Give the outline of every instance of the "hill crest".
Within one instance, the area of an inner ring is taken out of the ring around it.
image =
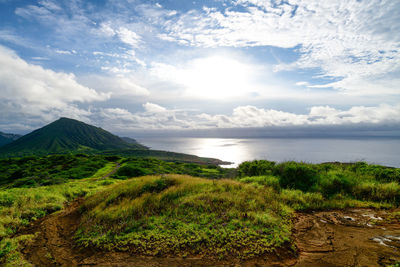
[[[99,127],[93,126],[77,120],[64,117],[61,118],[47,125],[19,138],[19,139],[0,148],[0,154],[18,156],[33,154],[48,154],[55,153],[78,152],[85,152],[127,149],[148,149],[140,144],[134,144],[126,142],[119,137]]]

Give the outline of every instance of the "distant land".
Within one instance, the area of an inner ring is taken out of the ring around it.
[[[0,147],[10,143],[16,140],[21,137],[21,135],[15,134],[6,133],[0,132]]]
[[[230,164],[230,162],[225,162],[217,159],[198,157],[194,155],[156,150],[151,150],[147,147],[138,143],[135,139],[128,137],[119,137],[101,128],[93,126],[77,120],[63,117],[47,125],[21,137],[15,139],[15,141],[10,142],[0,148],[0,157],[15,157],[33,155],[64,154],[67,153],[81,153],[130,156],[143,157],[151,157],[169,161],[191,162],[194,163],[219,165],[226,164]],[[17,135],[7,135],[11,137]]]

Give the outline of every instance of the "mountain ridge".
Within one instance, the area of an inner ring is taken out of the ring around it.
[[[137,143],[129,143],[117,136],[99,127],[93,126],[77,120],[63,117],[51,123],[33,131],[28,134],[23,136],[12,142],[0,147],[0,154],[7,155],[20,156],[30,154],[48,154],[55,153],[78,152],[92,152],[109,150],[130,149],[146,149],[148,148]]]
[[[22,136],[17,134],[5,133],[0,131],[0,147],[12,142],[16,140]]]

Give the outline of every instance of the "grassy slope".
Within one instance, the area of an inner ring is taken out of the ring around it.
[[[23,258],[19,251],[19,247],[21,243],[27,242],[35,236],[31,235],[24,235],[13,238],[10,237],[20,228],[26,226],[32,221],[51,213],[61,209],[64,204],[77,198],[77,197],[88,196],[104,189],[113,184],[122,181],[108,178],[109,179],[99,180],[104,174],[114,167],[113,163],[108,163],[91,177],[79,180],[71,180],[63,184],[25,188],[18,188],[2,189],[0,193],[0,265],[5,263],[5,266],[30,266]]]
[[[129,250],[135,253],[147,255],[170,254],[180,255],[191,254],[204,254],[221,257],[230,256],[245,258],[266,253],[290,240],[291,231],[291,209],[279,202],[275,192],[270,187],[257,187],[230,180],[219,180],[215,181],[187,176],[168,175],[166,176],[149,176],[128,181],[114,186],[89,198],[84,205],[84,216],[83,223],[77,235],[78,243],[85,246],[96,246],[104,249]]]
[[[34,131],[20,138],[15,141],[0,148],[0,154],[17,156],[31,154],[38,154],[61,153],[75,151],[98,151],[124,149],[145,149],[147,148],[139,144],[131,144],[124,141],[120,138],[100,128],[92,126],[76,120],[65,118],[61,118],[61,119]]]
[[[296,210],[323,209],[355,207],[364,207],[387,208],[400,206],[400,169],[390,168],[362,163],[350,164],[310,164],[290,162],[279,164],[266,161],[245,162],[239,166],[236,180],[211,180],[171,174],[130,179],[125,181],[113,179],[96,180],[114,168],[117,157],[103,163],[100,170],[91,169],[90,178],[79,180],[67,180],[64,184],[41,186],[37,183],[34,188],[5,188],[11,186],[5,185],[0,193],[0,257],[10,259],[18,254],[18,240],[8,238],[17,229],[35,219],[61,208],[63,203],[83,195],[91,195],[85,203],[81,229],[76,235],[78,244],[85,246],[92,246],[103,249],[130,250],[135,253],[146,254],[167,254],[184,255],[194,253],[221,257],[230,256],[244,258],[256,256],[272,250],[290,240],[291,219]],[[152,159],[132,159],[121,160],[122,166],[138,167],[153,173],[170,173],[183,170],[172,163],[162,162]],[[44,171],[37,166],[43,164],[51,170],[55,159],[51,156],[36,159],[42,164],[32,163],[31,173]],[[76,166],[76,170],[83,170],[88,166],[92,166],[91,160],[84,159]],[[191,166],[187,171],[214,172],[205,166]],[[64,173],[62,168],[55,168],[60,176]],[[95,162],[99,162],[99,156],[90,156]],[[27,236],[20,239],[32,238]],[[72,159],[76,156],[68,155]]]
[[[70,179],[80,179],[89,177],[102,168],[103,168],[108,161],[106,157],[100,156],[91,156],[80,154],[74,155],[54,155],[41,157],[33,156],[20,158],[0,159],[0,186],[9,188],[12,187],[34,187],[55,184],[61,184],[66,182]]]

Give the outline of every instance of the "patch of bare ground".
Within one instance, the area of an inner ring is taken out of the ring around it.
[[[79,199],[69,205],[62,211],[48,216],[36,222],[30,228],[24,229],[24,233],[36,233],[35,241],[28,243],[22,251],[28,261],[37,266],[190,266],[386,266],[400,261],[400,224],[382,224],[386,211],[381,211],[365,209],[351,209],[344,211],[333,211],[304,213],[298,214],[295,224],[294,236],[298,249],[299,254],[297,258],[287,249],[277,250],[274,254],[246,261],[241,261],[236,259],[220,260],[198,257],[177,258],[173,257],[148,257],[132,255],[127,252],[104,252],[87,249],[82,250],[75,247],[73,241],[73,236],[79,225],[80,221],[79,207],[83,200]]]
[[[383,221],[389,211],[381,210],[359,209],[350,209],[342,211],[330,211],[299,214],[295,224],[295,237],[299,253],[299,257],[295,266],[387,266],[400,262],[400,227],[399,223],[387,224]]]

